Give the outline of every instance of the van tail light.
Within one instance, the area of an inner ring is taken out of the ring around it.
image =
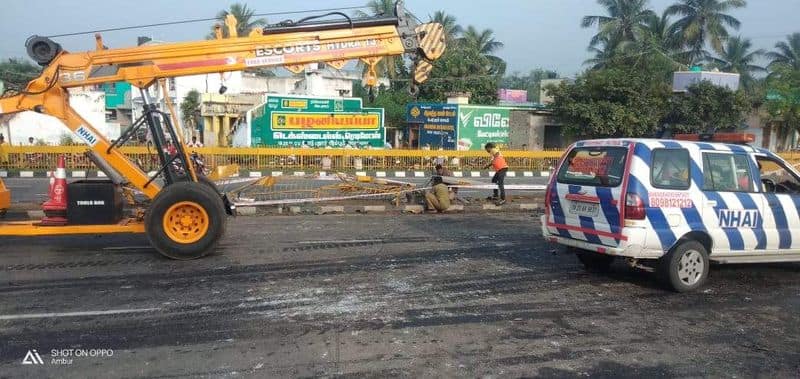
[[[628,193],[626,196],[626,201],[625,205],[624,214],[625,219],[638,220],[645,220],[646,214],[644,204],[641,198],[638,194],[632,193]]]

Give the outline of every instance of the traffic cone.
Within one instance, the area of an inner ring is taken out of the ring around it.
[[[45,216],[42,220],[42,225],[51,226],[58,226],[67,224],[67,186],[65,164],[65,156],[59,156],[57,168],[55,172],[55,178],[51,187],[50,198],[42,205]]]

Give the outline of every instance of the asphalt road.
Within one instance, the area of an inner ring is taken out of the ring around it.
[[[529,214],[464,215],[362,215],[232,218],[218,253],[197,261],[175,262],[159,258],[142,236],[74,238],[0,239],[0,377],[297,377],[320,376],[367,377],[632,377],[797,377],[800,373],[800,264],[713,266],[707,288],[696,293],[676,294],[663,290],[651,275],[617,264],[609,275],[586,274],[573,255],[554,254],[540,236],[538,221]],[[27,352],[35,349],[44,364],[22,365]]]

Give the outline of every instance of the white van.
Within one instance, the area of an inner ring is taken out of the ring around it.
[[[800,175],[792,166],[770,151],[741,144],[754,141],[752,134],[720,133],[709,136],[678,135],[675,140],[631,139],[588,140],[575,143],[566,151],[548,185],[545,200],[545,214],[541,217],[543,235],[549,241],[573,248],[584,265],[590,270],[606,270],[615,257],[626,257],[631,266],[656,271],[670,288],[680,292],[699,288],[707,278],[710,262],[727,263],[785,262],[800,261]]]

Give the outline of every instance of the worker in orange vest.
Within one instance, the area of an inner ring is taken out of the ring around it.
[[[488,199],[490,200],[494,200],[496,205],[499,206],[505,204],[506,200],[504,182],[508,168],[508,165],[505,159],[500,152],[499,148],[494,143],[490,142],[485,145],[485,150],[489,153],[492,158],[491,162],[483,168],[485,169],[492,168],[495,172],[491,182],[497,185],[498,188],[493,190],[493,196]]]

